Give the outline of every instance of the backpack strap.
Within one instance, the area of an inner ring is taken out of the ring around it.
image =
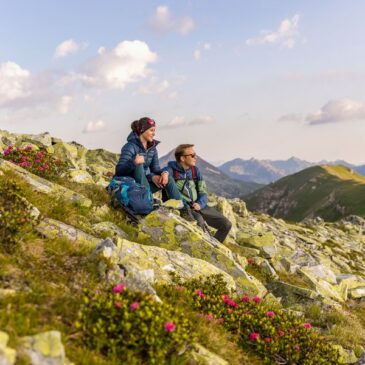
[[[191,168],[192,175],[192,179],[196,182],[197,178],[197,175],[196,168],[197,167],[193,166]]]
[[[179,180],[179,172],[175,169],[173,169],[173,175],[175,182],[178,180]]]

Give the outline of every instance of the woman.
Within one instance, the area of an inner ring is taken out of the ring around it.
[[[150,189],[152,193],[164,189],[169,199],[182,200],[179,190],[177,188],[174,180],[167,171],[162,171],[159,164],[158,155],[156,147],[161,142],[154,140],[156,125],[155,121],[147,117],[132,122],[131,127],[132,131],[127,138],[127,142],[122,148],[120,158],[116,166],[115,176],[128,176],[132,177],[139,183]]]

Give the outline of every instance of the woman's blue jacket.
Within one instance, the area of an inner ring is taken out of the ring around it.
[[[129,135],[127,139],[128,142],[122,147],[121,154],[118,162],[116,166],[115,173],[116,176],[127,176],[134,177],[135,168],[136,166],[134,160],[137,154],[144,156],[145,161],[143,166],[148,180],[151,181],[153,175],[160,175],[162,171],[159,164],[158,153],[156,147],[160,142],[155,140],[145,149],[136,133],[132,131]]]

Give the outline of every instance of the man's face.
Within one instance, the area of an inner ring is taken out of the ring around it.
[[[195,152],[193,147],[190,147],[185,149],[184,154],[181,158],[181,161],[185,163],[188,167],[191,167],[196,165],[197,156]]]

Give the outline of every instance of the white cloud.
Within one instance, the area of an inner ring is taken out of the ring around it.
[[[155,62],[157,59],[157,54],[152,52],[144,41],[134,40],[136,41],[124,41],[118,44],[115,48],[110,51],[104,49],[94,58],[88,61],[82,68],[81,73],[74,75],[74,79],[77,78],[87,85],[104,88],[119,89],[124,89],[127,84],[141,80],[149,74],[148,64]]]
[[[288,114],[281,116],[278,120],[278,122],[303,122],[303,116],[299,114],[291,113],[293,114]]]
[[[313,113],[307,115],[305,119],[310,125],[315,125],[319,124],[340,122],[358,120],[365,120],[365,103],[361,101],[356,100],[347,98],[342,98],[344,99],[332,100],[321,107],[321,109]]]
[[[75,53],[81,49],[83,49],[87,47],[87,43],[78,43],[76,42],[72,39],[68,39],[59,44],[56,48],[54,54],[54,58],[61,58],[73,53]]]
[[[60,113],[63,114],[67,114],[69,110],[71,104],[73,100],[72,96],[66,95],[62,96],[62,97],[58,108]]]
[[[262,30],[260,31],[260,35],[254,38],[249,39],[245,40],[247,45],[270,44],[278,44],[284,48],[293,48],[295,44],[299,37],[299,33],[298,28],[300,18],[298,14],[296,14],[290,19],[284,19],[280,24],[276,31]]]
[[[189,122],[188,125],[194,126],[197,125],[208,125],[214,123],[214,121],[213,117],[209,116],[201,116],[199,117],[198,117]]]
[[[201,58],[201,51],[198,49],[197,48],[194,52],[194,56],[195,60],[199,61]]]
[[[170,122],[165,125],[161,126],[161,128],[168,128],[168,129],[172,128],[176,128],[186,126],[187,126],[208,125],[214,123],[214,119],[210,116],[202,116],[195,118],[191,120],[187,120],[186,117],[182,116],[175,116]]]
[[[152,77],[149,81],[149,83],[140,87],[139,89],[139,93],[144,94],[160,94],[167,90],[169,88],[170,84],[167,80],[162,80],[162,82],[159,78],[155,77]]]
[[[194,52],[194,59],[197,61],[201,60],[203,53],[207,52],[211,50],[212,46],[210,43],[205,43],[201,45],[200,42]]]
[[[157,7],[155,12],[150,19],[149,24],[151,28],[158,31],[167,32],[176,32],[182,35],[186,35],[192,31],[195,27],[194,20],[190,17],[184,17],[180,19],[174,19],[168,7],[162,5]]]
[[[195,25],[193,19],[189,17],[186,17],[179,21],[176,27],[176,31],[182,35],[186,35],[192,31],[194,29]]]
[[[30,96],[31,92],[31,73],[27,70],[22,68],[17,64],[13,62],[6,62],[0,65],[0,105],[4,105],[10,102]]]
[[[89,122],[85,128],[84,127],[83,133],[89,133],[100,132],[104,130],[105,130],[106,125],[104,121],[100,119],[98,120],[93,122]]]

